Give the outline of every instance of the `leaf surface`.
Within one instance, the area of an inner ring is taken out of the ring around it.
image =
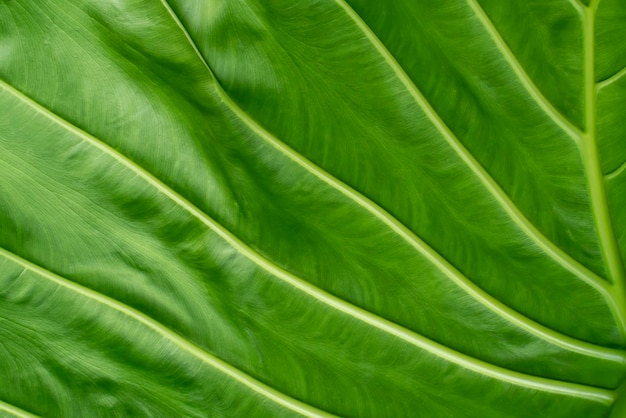
[[[623,120],[626,86],[623,19],[626,9],[621,0],[500,2],[496,0],[396,1],[335,0],[287,1],[150,0],[0,2],[0,380],[0,410],[11,416],[241,416],[608,417],[626,371],[626,256],[626,151]]]

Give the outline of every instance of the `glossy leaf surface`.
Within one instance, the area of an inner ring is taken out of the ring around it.
[[[0,1],[0,411],[10,416],[154,416],[563,417],[609,417],[626,371],[626,169],[626,43],[626,4],[621,0],[553,0],[506,2],[499,0],[388,1],[352,0],[102,0]]]

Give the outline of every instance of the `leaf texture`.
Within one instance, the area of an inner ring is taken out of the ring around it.
[[[608,417],[622,391],[617,391],[626,373],[626,212],[626,147],[625,143],[626,53],[623,40],[626,6],[621,0],[504,2],[495,0],[394,1],[338,0],[214,0],[26,1],[0,1],[0,392],[0,416],[129,416],[588,417]]]

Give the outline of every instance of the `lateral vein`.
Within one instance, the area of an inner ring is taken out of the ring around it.
[[[374,202],[293,150],[262,127],[230,98],[219,82],[213,71],[184,26],[166,0],[161,0],[173,19],[179,27],[211,76],[216,82],[216,91],[225,105],[257,135],[291,160],[331,187],[337,190],[374,216],[387,226],[430,262],[453,282],[476,300],[501,317],[530,333],[549,342],[569,350],[583,354],[620,361],[624,361],[624,355],[620,351],[597,346],[559,333],[536,322],[501,302],[483,290],[453,266],[442,256],[396,218]],[[599,278],[588,283],[603,296],[612,311],[617,310],[610,295],[609,285]]]
[[[567,0],[577,11],[581,16],[584,11],[584,9],[586,6],[579,0]]]
[[[622,78],[626,73],[626,66],[619,71],[606,79],[598,82],[596,84],[596,88],[599,92],[599,90],[608,86]]]
[[[503,57],[532,98],[548,116],[558,126],[580,146],[582,132],[576,127],[561,113],[555,108],[552,104],[542,93],[534,83],[512,52],[489,17],[476,0],[467,0],[468,4],[485,29]]]
[[[626,161],[625,161],[617,168],[611,172],[604,175],[606,180],[609,181],[619,176],[626,168]]]
[[[4,82],[0,80],[0,86],[42,115],[59,124],[96,148],[113,158],[153,186],[157,190],[194,216],[245,257],[270,274],[319,301],[355,319],[363,322],[445,360],[475,372],[506,382],[531,389],[571,396],[583,397],[605,403],[612,402],[612,393],[607,390],[534,376],[505,369],[468,356],[442,345],[390,321],[349,303],[293,275],[262,256],[249,247],[233,234],[140,166],[105,143],[68,122]],[[274,394],[272,388],[266,387],[261,383],[248,382],[242,377],[241,383],[260,393],[271,395],[271,399],[293,410],[303,408],[294,400],[281,398],[282,394]],[[25,265],[45,273],[45,269],[34,265],[5,250],[0,252]],[[76,289],[99,295],[96,291],[86,288],[48,272],[45,276],[74,284]],[[603,351],[600,357],[617,359],[609,351],[594,346],[594,352]],[[593,345],[576,341],[577,350],[584,352]],[[180,337],[182,346],[191,349],[193,345]],[[231,377],[239,380],[237,369],[229,370]],[[121,303],[102,295],[103,300]],[[221,364],[219,359],[215,358],[215,364]],[[178,336],[170,331],[173,336]]]
[[[4,401],[0,400],[0,410],[3,410],[12,414],[17,417],[22,418],[38,418],[39,416],[33,414],[15,406]]]
[[[196,345],[147,315],[121,302],[92,289],[81,285],[56,274],[17,255],[4,248],[0,248],[0,255],[54,283],[60,286],[80,294],[139,322],[173,343],[180,348],[194,356],[210,366],[237,381],[250,389],[284,407],[308,417],[331,417],[332,415],[294,399],[259,381]]]

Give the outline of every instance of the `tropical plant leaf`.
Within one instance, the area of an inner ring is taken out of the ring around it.
[[[626,69],[626,4],[621,0],[554,0],[507,2],[499,0],[389,1],[351,0],[74,0],[1,1],[0,9],[0,414],[23,416],[207,416],[510,417],[608,417],[626,372],[626,210]]]

